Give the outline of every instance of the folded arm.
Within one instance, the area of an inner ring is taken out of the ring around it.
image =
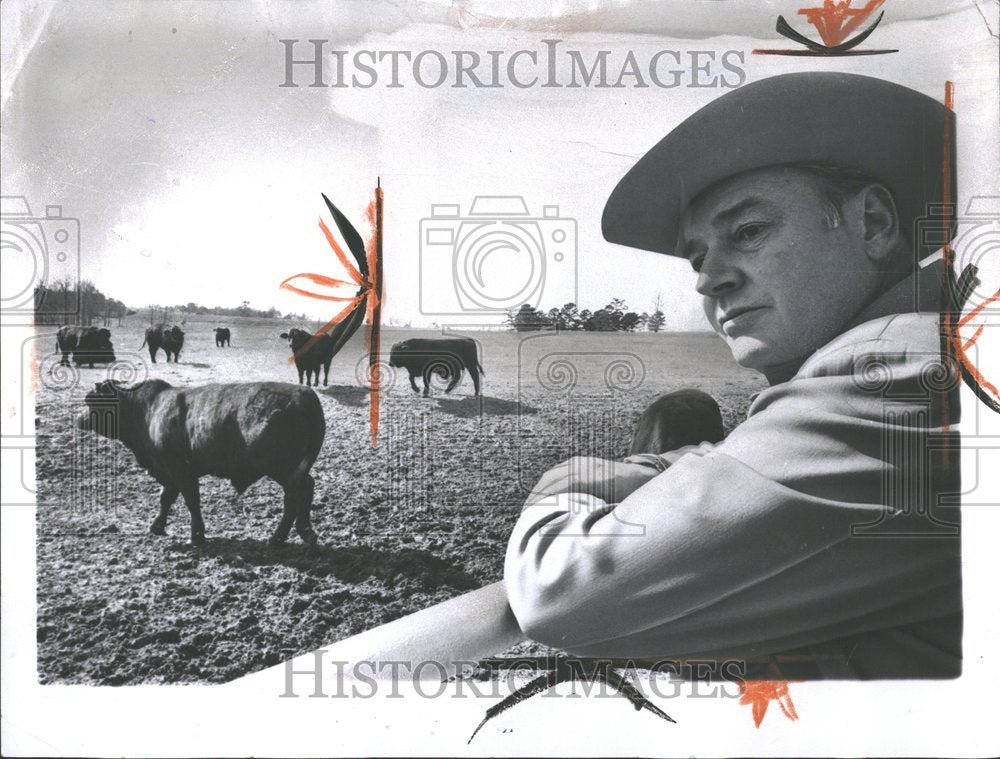
[[[591,493],[535,494],[515,526],[506,556],[505,579],[512,609],[524,633],[537,640],[587,655],[628,656],[687,655],[710,653],[766,653],[827,640],[842,635],[953,612],[959,604],[959,541],[945,538],[882,539],[852,537],[852,527],[877,520],[884,512],[884,483],[895,474],[893,462],[885,460],[883,402],[854,388],[850,376],[803,379],[765,392],[754,415],[721,444],[692,449],[616,505]],[[927,428],[918,422],[897,429],[902,445],[926,447]],[[898,513],[891,519],[912,519],[913,514]]]

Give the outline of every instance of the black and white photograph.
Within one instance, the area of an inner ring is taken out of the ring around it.
[[[3,0],[2,61],[2,679],[4,755],[233,756],[252,755],[977,756],[1000,752],[991,730],[1000,666],[995,546],[1000,529],[1000,68],[1000,5],[994,0],[609,0],[229,1]]]

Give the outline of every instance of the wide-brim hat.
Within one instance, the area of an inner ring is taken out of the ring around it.
[[[955,203],[955,113],[936,100],[907,87],[871,77],[843,73],[805,72],[770,77],[735,89],[696,111],[653,147],[622,178],[607,201],[602,218],[603,236],[610,242],[675,256],[682,212],[697,195],[722,179],[747,171],[776,165],[800,163],[837,165],[861,171],[883,183],[894,195],[902,231],[912,238],[917,220],[924,220],[914,241],[914,251],[920,258],[944,245],[944,218],[954,218],[954,211],[943,211],[946,160],[950,179],[950,203]]]

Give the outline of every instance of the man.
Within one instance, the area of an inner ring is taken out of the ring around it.
[[[652,467],[647,458],[619,463],[580,458],[549,471],[534,490],[511,536],[505,564],[506,593],[521,630],[533,639],[582,655],[606,657],[717,657],[774,655],[779,667],[799,662],[798,677],[955,677],[961,673],[961,569],[958,533],[958,392],[956,374],[940,357],[941,265],[917,266],[934,251],[912,235],[917,219],[934,220],[955,181],[940,168],[954,136],[954,115],[934,100],[897,84],[833,72],[775,76],[735,90],[690,116],[640,159],[616,187],[605,208],[602,231],[609,241],[678,257],[694,268],[707,316],[741,365],[761,371],[771,384],[750,406],[748,418],[721,443],[665,452]]]

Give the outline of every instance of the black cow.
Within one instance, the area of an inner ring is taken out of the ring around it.
[[[637,423],[628,455],[647,453],[659,454],[689,445],[697,445],[703,442],[718,443],[724,438],[723,422],[719,406],[711,395],[696,389],[683,389],[662,395],[646,408]]]
[[[334,338],[327,334],[320,335],[308,348],[304,348],[314,337],[313,333],[293,327],[289,332],[281,333],[280,337],[287,341],[294,357],[299,379],[299,384],[303,384],[303,376],[307,386],[319,385],[319,374],[321,366],[324,372],[322,385],[327,386],[329,370],[334,353]]]
[[[229,328],[214,328],[215,338],[216,347],[221,347],[230,346],[231,332]]]
[[[171,327],[161,323],[146,329],[144,342],[140,348],[148,345],[148,349],[152,362],[156,364],[156,355],[161,346],[165,353],[168,364],[173,354],[175,363],[179,360],[179,354],[184,342],[184,333],[179,326],[175,325]]]
[[[137,461],[161,484],[159,513],[151,526],[151,532],[163,536],[170,508],[181,493],[191,513],[191,544],[204,543],[205,529],[200,510],[199,477],[208,474],[229,479],[239,494],[265,475],[284,488],[284,513],[269,542],[272,546],[286,542],[293,521],[302,540],[311,546],[318,542],[309,520],[315,482],[309,472],[319,453],[325,437],[325,419],[316,393],[293,385],[278,383],[213,384],[192,388],[178,389],[157,378],[128,387],[111,380],[96,384],[85,400],[87,407],[78,420],[79,427],[122,442],[135,454]]]
[[[69,365],[69,354],[73,354],[73,362],[77,364],[88,364],[91,368],[96,363],[104,364],[113,363],[116,359],[109,329],[90,326],[77,326],[67,325],[60,328],[57,332],[57,349],[62,355],[60,364]]]
[[[410,385],[415,392],[420,392],[414,380],[417,375],[422,377],[424,386],[423,395],[428,397],[431,375],[436,374],[448,383],[445,392],[450,393],[461,380],[463,370],[468,370],[473,382],[476,396],[480,395],[480,374],[485,373],[478,360],[476,342],[469,338],[412,338],[393,345],[390,351],[389,366],[408,369]]]

